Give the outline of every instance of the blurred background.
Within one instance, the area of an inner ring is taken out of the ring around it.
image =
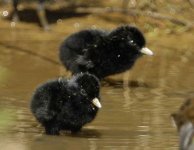
[[[48,150],[56,149],[59,150],[65,149],[104,150],[126,150],[130,149],[135,150],[162,150],[166,149],[177,150],[179,138],[176,129],[172,126],[170,114],[178,109],[180,105],[185,99],[194,95],[194,61],[193,57],[194,51],[194,0],[97,0],[47,0],[40,6],[38,0],[20,0],[18,6],[17,17],[16,18],[12,0],[0,0],[0,111],[0,147],[4,150],[40,150],[44,148]],[[69,35],[83,29],[100,29],[111,30],[122,24],[131,24],[137,26],[145,35],[147,41],[147,45],[154,53],[153,57],[145,56],[138,60],[133,69],[124,73],[108,77],[106,82],[102,82],[101,94],[103,107],[94,122],[85,126],[82,132],[75,136],[65,133],[60,136],[48,136],[43,133],[43,129],[37,122],[32,115],[29,109],[30,98],[34,90],[39,84],[51,79],[61,76],[69,77],[70,75],[60,63],[58,57],[58,50],[61,42]],[[36,11],[41,9],[43,5],[43,11]]]

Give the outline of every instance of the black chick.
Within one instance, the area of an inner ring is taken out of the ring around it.
[[[54,135],[58,135],[61,130],[69,130],[72,132],[79,132],[83,125],[92,121],[95,117],[97,113],[99,108],[101,108],[101,105],[99,101],[99,80],[95,76],[88,73],[81,73],[74,76],[69,80],[61,78],[57,80],[53,80],[45,83],[38,87],[35,92],[32,98],[31,105],[31,110],[34,115],[39,122],[45,127],[46,134]]]
[[[62,44],[60,48],[60,59],[64,65],[68,70],[72,71],[73,74],[81,72],[89,72],[95,75],[100,79],[110,75],[123,72],[129,69],[133,66],[135,62],[142,54],[153,55],[152,51],[145,47],[146,42],[144,37],[142,33],[135,27],[131,26],[121,26],[110,32],[99,30],[84,30],[73,34],[68,37]]]

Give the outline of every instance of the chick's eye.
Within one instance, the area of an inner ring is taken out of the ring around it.
[[[81,95],[87,95],[86,91],[83,89],[81,89],[80,92]]]
[[[132,40],[130,40],[129,43],[130,46],[136,46],[136,43]]]

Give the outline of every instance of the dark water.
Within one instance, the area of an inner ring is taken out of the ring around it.
[[[28,25],[22,25],[15,29],[7,28],[7,22],[1,26],[0,32],[2,37],[0,41],[0,146],[2,150],[43,150],[41,149],[51,150],[55,149],[60,150],[68,149],[98,150],[126,150],[130,149],[135,150],[162,150],[167,149],[174,150],[178,150],[178,135],[170,120],[170,114],[176,110],[185,98],[194,94],[194,63],[192,47],[187,44],[175,47],[169,44],[168,38],[161,42],[148,44],[151,49],[155,52],[155,56],[149,57],[145,56],[138,61],[133,69],[130,71],[112,78],[110,83],[103,83],[101,90],[102,104],[103,106],[94,122],[86,125],[78,135],[72,135],[68,133],[64,133],[59,136],[48,136],[44,134],[44,130],[37,122],[32,115],[29,109],[30,98],[34,89],[37,85],[50,79],[55,78],[61,75],[68,76],[64,68],[59,64],[57,54],[57,48],[63,37],[61,32],[53,32],[45,33],[38,28],[33,26],[28,28]]]

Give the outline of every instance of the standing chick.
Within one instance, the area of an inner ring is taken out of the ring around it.
[[[95,75],[101,79],[107,76],[114,74],[123,72],[129,69],[133,66],[135,62],[142,54],[153,55],[152,51],[145,47],[146,42],[144,37],[142,33],[136,27],[130,26],[121,26],[110,32],[103,31],[99,30],[84,30],[73,34],[68,37],[62,44],[60,48],[60,59],[64,65],[68,70],[72,71],[73,74],[81,72],[89,72]]]
[[[39,122],[45,127],[46,134],[54,135],[58,135],[61,130],[69,130],[72,132],[79,132],[83,125],[92,121],[95,117],[97,113],[99,108],[101,108],[101,105],[99,101],[99,87],[100,89],[99,80],[95,76],[88,73],[81,73],[72,77],[69,81],[61,78],[57,80],[53,80],[45,83],[38,87],[35,92],[32,98],[31,105],[31,110],[34,115]]]

